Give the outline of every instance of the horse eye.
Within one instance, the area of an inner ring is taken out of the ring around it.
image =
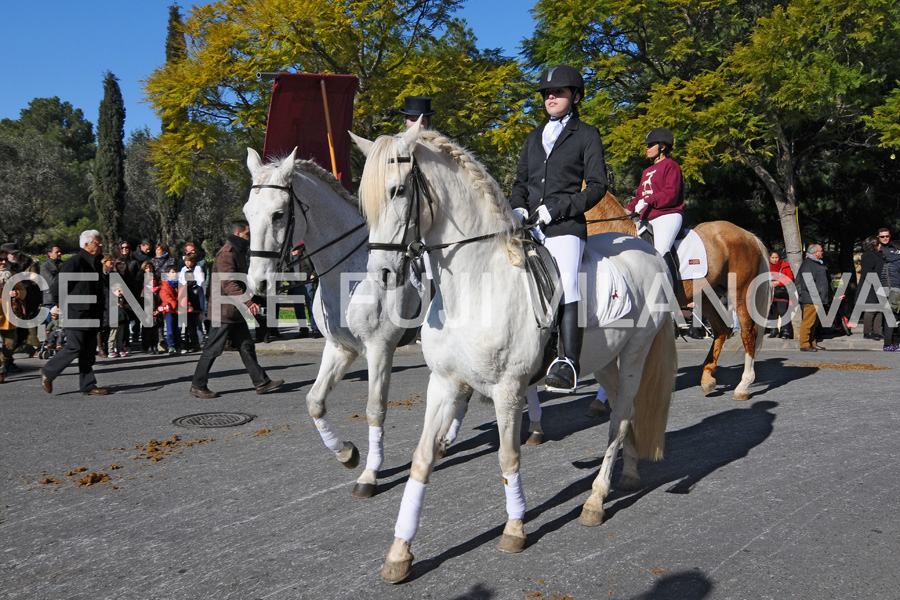
[[[405,185],[402,184],[397,187],[394,190],[391,197],[402,196],[405,194]]]
[[[284,216],[284,212],[282,211],[278,211],[273,214],[273,220],[277,222],[281,220]]]

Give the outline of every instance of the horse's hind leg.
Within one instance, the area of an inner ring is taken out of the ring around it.
[[[756,347],[758,336],[758,326],[752,318],[745,302],[745,293],[737,304],[737,314],[741,329],[741,336],[745,352],[744,368],[741,381],[734,391],[733,400],[738,401],[745,401],[749,399],[749,386],[755,381],[755,372],[754,367]]]
[[[394,346],[372,345],[367,348],[369,384],[367,407],[366,412],[369,432],[366,465],[351,493],[354,497],[367,498],[374,496],[377,482],[377,475],[384,462],[383,452],[384,424],[390,383]]]
[[[611,413],[608,445],[599,472],[592,485],[592,492],[583,507],[578,521],[585,526],[598,526],[602,524],[605,515],[603,504],[611,489],[611,476],[618,452],[628,434],[630,426],[630,413],[625,419],[626,405],[628,413],[632,412],[632,402],[624,402],[620,395],[619,402],[613,408]]]
[[[326,447],[331,450],[345,467],[352,469],[358,465],[359,455],[357,448],[350,442],[343,442],[326,416],[325,400],[328,394],[344,375],[357,356],[356,352],[350,351],[331,343],[327,343],[323,352],[322,360],[316,380],[306,398],[308,410]]]
[[[427,485],[437,459],[437,454],[441,439],[447,432],[460,403],[470,397],[472,392],[470,388],[463,388],[451,380],[432,373],[427,390],[425,417],[421,435],[413,457],[409,478],[405,486],[394,531],[395,537],[386,557],[381,576],[388,583],[398,583],[408,577],[411,570],[411,564],[414,558],[410,550],[411,543],[418,530],[422,505]]]
[[[716,380],[714,376],[719,356],[727,338],[731,331],[731,329],[724,321],[721,315],[704,298],[703,303],[703,314],[709,322],[714,338],[712,345],[703,364],[703,368],[701,378],[701,389],[704,394],[710,394],[715,390],[716,384]]]

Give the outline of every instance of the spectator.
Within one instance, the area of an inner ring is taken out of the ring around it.
[[[66,329],[66,345],[45,364],[41,372],[41,386],[48,393],[52,393],[52,383],[73,360],[78,359],[79,386],[82,393],[88,395],[106,395],[108,390],[98,387],[93,368],[95,357],[97,333],[102,309],[98,302],[68,301],[71,296],[92,296],[98,299],[103,297],[100,275],[101,269],[98,258],[102,249],[99,232],[95,230],[86,230],[81,233],[79,240],[80,251],[60,265],[60,278],[66,273],[85,276],[83,280],[79,279],[67,283],[68,289],[58,292],[65,316],[63,324]]]
[[[24,318],[30,320],[38,317],[42,304],[42,294],[37,281],[40,275],[40,266],[32,257],[14,248],[9,254],[10,258],[15,258],[15,268],[17,273],[28,273],[28,278],[22,281],[25,291],[25,296],[22,301],[24,310]],[[18,348],[28,356],[32,357],[36,354],[37,348],[40,344],[37,334],[36,326],[17,328]],[[18,367],[13,367],[14,371],[18,371]]]
[[[141,335],[142,347],[144,352],[151,355],[158,354],[159,334],[158,322],[159,316],[158,308],[160,305],[160,299],[159,295],[160,287],[160,281],[155,271],[151,262],[146,261],[142,264],[141,269],[144,274],[144,284],[142,290],[142,301],[145,307],[149,304],[152,308],[152,317],[150,323],[142,323]]]
[[[103,256],[101,260],[102,270],[102,310],[101,325],[98,335],[98,356],[101,358],[107,358],[110,344],[110,337],[114,340],[118,324],[116,321],[111,324],[110,319],[109,301],[110,299],[110,274],[115,273],[115,258],[108,254]]]
[[[890,296],[892,292],[900,294],[900,252],[892,245],[888,243],[883,243],[881,250],[884,256],[884,264],[881,274],[880,280],[884,290],[884,295],[888,297],[889,306],[893,313],[894,319],[900,318],[900,311],[897,306],[890,306]],[[885,319],[884,326],[884,332],[883,351],[900,352],[900,324],[891,327]]]
[[[43,305],[49,310],[53,307],[59,305],[59,298],[54,296],[53,290],[58,288],[58,276],[59,268],[62,262],[60,258],[61,254],[60,246],[56,244],[52,244],[46,247],[47,260],[44,261],[40,269],[40,274],[46,283],[48,287],[43,293]],[[48,311],[47,320],[49,323],[50,315]]]
[[[186,347],[191,351],[198,351],[202,349],[201,341],[203,338],[202,323],[206,309],[206,283],[203,268],[197,263],[195,254],[189,252],[184,258],[185,263],[179,274],[179,284],[185,291],[190,309],[187,316],[187,322],[185,334]]]
[[[21,281],[12,286],[6,286],[13,274],[9,268],[9,254],[7,250],[0,248],[0,301],[0,385],[4,382],[7,376],[9,365],[12,361],[13,352],[18,342],[17,327],[12,322],[9,316],[15,313],[20,317],[24,318],[24,306],[22,302],[26,296],[25,288]]]
[[[421,117],[421,129],[431,129],[431,116],[437,112],[431,108],[431,97],[423,96],[406,96],[404,100],[404,107],[397,111],[405,116],[405,127],[408,128],[415,124],[417,120]]]
[[[116,272],[122,277],[128,290],[138,301],[141,297],[143,273],[140,268],[141,263],[133,257],[130,243],[122,240],[119,244],[115,266]],[[128,313],[128,325],[130,329],[129,335],[125,338],[126,346],[130,346],[130,342],[135,342],[139,339],[140,324],[134,311],[129,308]]]
[[[798,271],[796,280],[802,312],[802,319],[799,339],[801,351],[812,352],[826,349],[816,343],[821,328],[816,301],[823,310],[830,300],[830,293],[829,276],[823,260],[824,251],[820,244],[810,244],[807,249],[807,254]],[[816,291],[817,297],[813,296],[812,290]]]
[[[168,268],[177,266],[174,257],[170,257],[168,245],[162,242],[156,244],[154,257],[151,261],[157,274],[161,281],[165,279]]]
[[[231,338],[239,352],[258,394],[266,394],[281,387],[285,381],[270,379],[258,362],[248,326],[244,316],[233,303],[224,303],[219,307],[211,306],[220,313],[211,315],[212,326],[207,343],[197,364],[190,389],[191,394],[200,398],[216,398],[218,394],[208,389],[208,376],[215,359],[222,354],[227,339]],[[231,225],[227,241],[217,254],[213,266],[213,284],[219,286],[214,295],[240,297],[246,294],[246,283],[237,279],[229,279],[230,274],[247,273],[249,265],[250,229],[246,220],[235,220]],[[249,300],[244,302],[251,315],[256,315],[261,308],[254,301]],[[215,274],[222,278],[218,281]]]
[[[165,326],[165,332],[169,355],[172,356],[179,353],[187,353],[182,347],[182,341],[180,327],[178,323],[179,301],[178,273],[176,267],[173,265],[167,268],[165,281],[163,280],[159,291],[160,303],[158,311],[163,315]]]
[[[856,303],[876,304],[880,303],[876,291],[880,286],[880,278],[885,261],[884,255],[881,250],[882,245],[877,237],[871,236],[864,240],[862,247],[863,251],[860,260],[860,284],[857,290]],[[864,333],[864,339],[883,340],[883,324],[884,316],[881,311],[867,311],[863,313]],[[866,282],[867,278],[873,280],[874,286],[869,286]],[[864,298],[860,297],[862,290],[868,290]]]
[[[115,328],[115,334],[112,347],[109,354],[110,358],[126,357],[131,353],[128,344],[130,337],[129,325],[131,310],[126,298],[124,297],[122,284],[118,283],[114,283],[111,287],[111,295],[116,298],[116,315],[114,321],[118,324]]]
[[[291,252],[297,262],[297,272],[306,274],[306,280],[298,282],[290,287],[290,293],[295,296],[298,291],[304,296],[304,304],[294,304],[295,315],[300,331],[300,337],[306,337],[321,338],[322,336],[316,325],[313,314],[313,300],[318,283],[313,263],[309,258],[304,243],[300,242]]]
[[[773,297],[768,316],[771,326],[768,330],[770,338],[780,337],[784,339],[793,339],[793,329],[790,320],[786,318],[790,303],[787,285],[793,281],[793,273],[788,263],[782,259],[778,252],[774,251],[769,254],[771,285],[773,289]],[[777,321],[780,317],[781,324],[780,331],[777,327]]]
[[[55,350],[63,347],[65,343],[65,332],[60,325],[60,311],[58,306],[55,306],[50,309],[49,314],[50,319],[47,324],[44,345],[46,349],[51,349]]]
[[[155,255],[153,252],[153,246],[151,241],[145,238],[141,241],[138,249],[134,251],[134,258],[141,264],[148,261],[152,261]]]

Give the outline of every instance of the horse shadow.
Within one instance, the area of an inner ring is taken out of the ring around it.
[[[781,357],[773,357],[763,360],[756,360],[754,367],[757,376],[751,387],[751,398],[777,389],[791,382],[814,375],[819,369],[813,366],[799,366],[786,368],[787,358]],[[717,387],[714,391],[706,395],[709,399],[730,395],[741,379],[743,372],[743,364],[728,366],[719,366],[716,370]],[[675,391],[687,390],[695,387],[699,390],[699,384],[702,373],[702,365],[680,367],[676,379]]]
[[[695,485],[708,475],[720,468],[745,457],[754,448],[762,444],[772,432],[776,415],[771,411],[779,405],[770,401],[758,401],[745,408],[735,408],[713,415],[694,425],[666,434],[667,458],[659,463],[641,464],[642,489],[635,492],[624,492],[614,489],[605,501],[605,521],[612,519],[621,511],[630,507],[651,492],[668,484],[667,493],[688,494]],[[578,499],[578,503],[564,514],[543,524],[536,531],[528,533],[528,546],[536,544],[545,536],[560,529],[578,517],[603,459],[599,457],[594,459],[575,461],[571,464],[577,468],[591,470],[588,475],[572,482],[543,503],[525,512],[525,523],[533,521],[546,512]],[[421,577],[449,560],[463,555],[485,544],[496,541],[503,532],[504,524],[488,530],[438,555],[414,564],[412,568],[412,578]],[[666,589],[661,588],[641,597],[648,599],[670,597],[661,595]],[[621,472],[620,458],[613,472],[613,483]],[[709,592],[700,590],[699,594],[677,597],[701,598]],[[690,583],[680,580],[667,584],[681,586]]]

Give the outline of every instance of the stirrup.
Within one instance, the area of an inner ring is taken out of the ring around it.
[[[574,364],[568,357],[564,357],[560,358],[556,358],[549,366],[547,372],[547,376],[549,376],[551,372],[558,363],[561,363],[570,367],[573,374],[573,386],[570,388],[561,388],[550,385],[545,385],[546,391],[561,393],[575,393],[578,386],[578,375]]]

